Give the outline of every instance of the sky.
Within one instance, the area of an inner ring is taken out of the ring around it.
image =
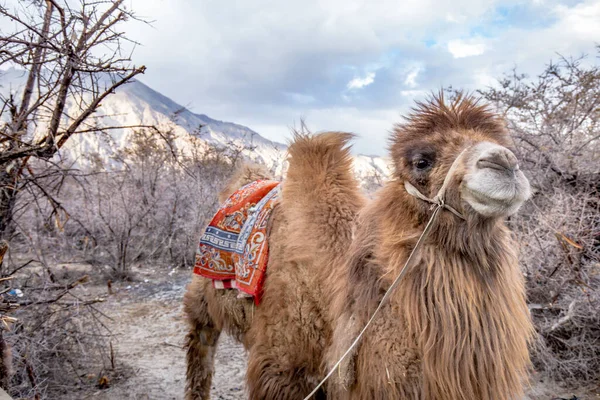
[[[448,86],[470,90],[481,89],[495,84],[500,77],[515,67],[534,78],[556,54],[577,56],[584,53],[598,63],[594,46],[600,43],[600,0],[567,1],[541,0],[512,1],[474,0],[433,1],[429,0],[327,0],[126,0],[127,7],[140,17],[153,22],[146,24],[131,20],[123,27],[128,37],[140,43],[133,54],[133,61],[148,68],[141,81],[196,113],[208,114],[211,118],[243,124],[270,139],[285,143],[290,137],[290,130],[304,119],[311,131],[338,130],[357,133],[355,152],[380,156],[386,153],[388,132],[414,102],[429,93]]]

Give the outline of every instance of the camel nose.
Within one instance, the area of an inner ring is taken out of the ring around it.
[[[519,169],[517,158],[511,151],[504,147],[496,145],[483,151],[480,156],[476,164],[478,168],[489,168],[504,171],[509,170],[507,171],[513,172]]]

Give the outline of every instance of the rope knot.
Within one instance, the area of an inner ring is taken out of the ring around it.
[[[437,208],[442,208],[447,210],[451,212],[458,217],[464,220],[467,220],[461,213],[454,208],[446,204],[443,193],[437,195],[433,198],[429,198],[424,195],[414,186],[409,182],[405,180],[404,184],[406,191],[411,195],[426,202],[433,204],[430,208],[430,210]],[[443,189],[445,190],[445,186]]]

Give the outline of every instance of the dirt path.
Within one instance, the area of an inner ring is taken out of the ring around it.
[[[117,399],[166,399],[183,399],[185,376],[185,353],[182,347],[186,331],[182,316],[181,302],[185,287],[189,281],[191,272],[185,271],[172,271],[169,276],[166,272],[161,280],[156,283],[155,271],[147,271],[146,273],[138,272],[138,283],[125,283],[112,285],[116,292],[102,307],[113,320],[109,325],[115,335],[115,348],[117,368],[123,368],[127,377],[113,383],[109,389],[100,390],[88,395],[86,399],[112,400]],[[235,400],[244,398],[244,380],[246,357],[243,347],[233,341],[230,337],[223,335],[220,340],[215,363],[215,377],[213,381],[212,399]]]

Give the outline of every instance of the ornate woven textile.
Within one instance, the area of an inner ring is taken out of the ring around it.
[[[280,191],[279,182],[267,180],[258,180],[244,186],[231,195],[214,216],[201,238],[196,255],[194,273],[212,279],[214,287],[220,289],[238,289],[240,293],[252,296],[256,304],[259,304],[262,292],[262,288],[268,260],[268,251],[267,230],[269,218],[272,210],[277,201]]]

